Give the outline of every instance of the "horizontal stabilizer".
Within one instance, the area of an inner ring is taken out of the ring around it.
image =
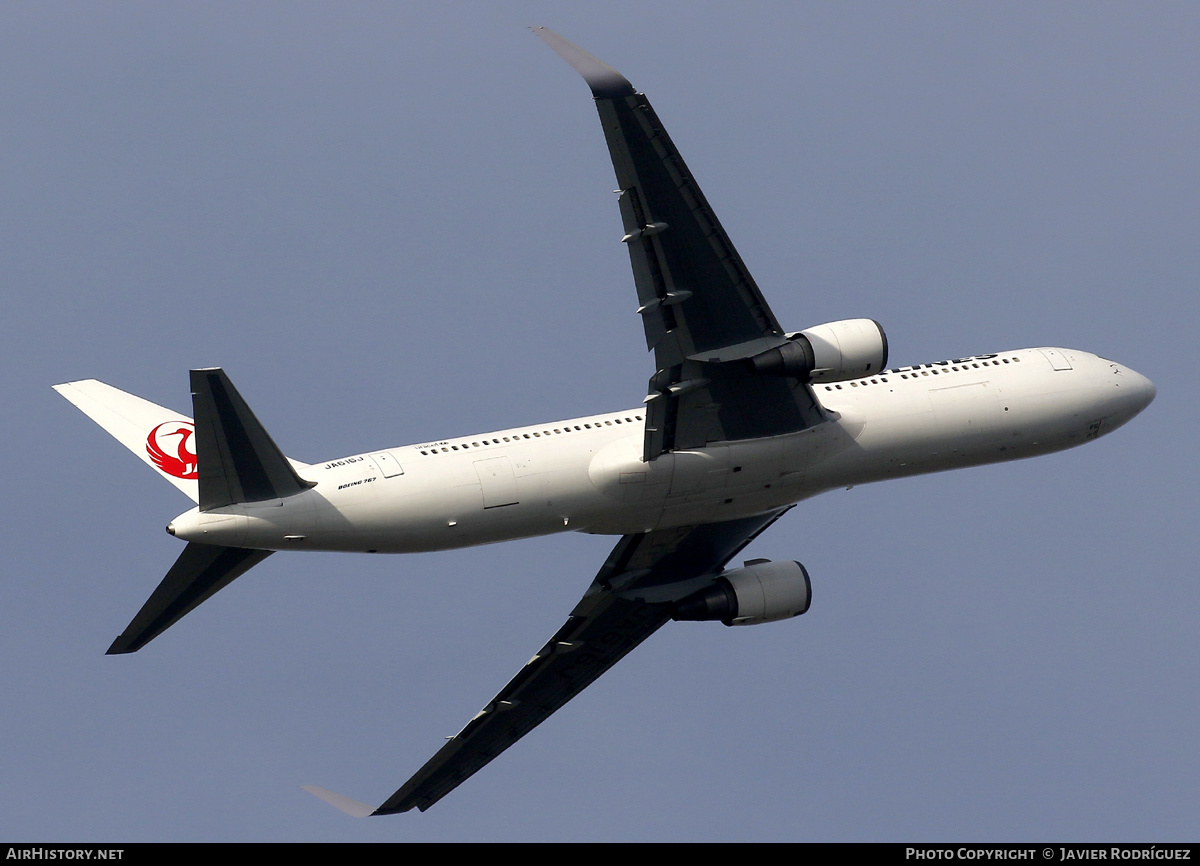
[[[234,504],[284,498],[302,492],[314,484],[302,479],[260,423],[224,372],[220,367],[190,371],[199,471],[199,505],[201,512]]]
[[[135,652],[215,593],[270,555],[272,551],[189,543],[157,588],[125,630],[108,649],[107,655]]]

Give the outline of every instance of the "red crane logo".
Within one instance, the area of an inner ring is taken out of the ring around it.
[[[189,447],[189,442],[194,434],[194,425],[190,422],[177,421],[163,423],[154,428],[147,437],[146,450],[152,462],[165,474],[184,479],[198,479],[197,456]]]

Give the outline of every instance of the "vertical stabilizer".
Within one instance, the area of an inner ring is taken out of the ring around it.
[[[55,385],[53,389],[72,403],[166,480],[178,488],[194,502],[199,502],[193,423],[185,416],[94,379],[90,379]]]

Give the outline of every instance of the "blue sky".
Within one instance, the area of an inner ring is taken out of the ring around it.
[[[15,840],[1195,840],[1200,766],[1195,506],[1200,188],[1200,12],[1193,4],[649,3],[61,3],[0,6],[1,395],[4,579],[0,587],[0,837]],[[189,504],[48,387],[88,376],[186,410],[188,368],[221,364],[283,449],[302,461],[638,405],[652,369],[637,317],[606,150],[586,85],[526,28],[544,23],[611,64],[647,93],[780,320],[791,328],[860,315],[883,322],[896,366],[1037,344],[1075,347],[1123,361],[1156,381],[1158,400],[1131,425],[1082,449],[1029,461],[839,491],[802,504],[745,553],[804,561],[814,580],[814,606],[802,619],[743,630],[691,623],[668,626],[562,711],[428,813],[354,821],[299,790],[307,782],[380,803],[495,693],[563,621],[615,540],[574,534],[416,557],[275,555],[135,656],[102,655],[179,553],[161,527]]]

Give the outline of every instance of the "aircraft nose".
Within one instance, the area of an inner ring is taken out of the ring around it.
[[[1136,393],[1137,397],[1136,407],[1133,413],[1135,415],[1143,410],[1155,399],[1157,391],[1153,382],[1146,377],[1132,370],[1127,370],[1128,376],[1134,382],[1133,389]]]
[[[1130,368],[1112,362],[1111,367],[1115,375],[1111,377],[1116,390],[1116,407],[1115,420],[1117,425],[1123,424],[1144,410],[1154,399],[1157,393],[1155,385],[1146,377]]]

